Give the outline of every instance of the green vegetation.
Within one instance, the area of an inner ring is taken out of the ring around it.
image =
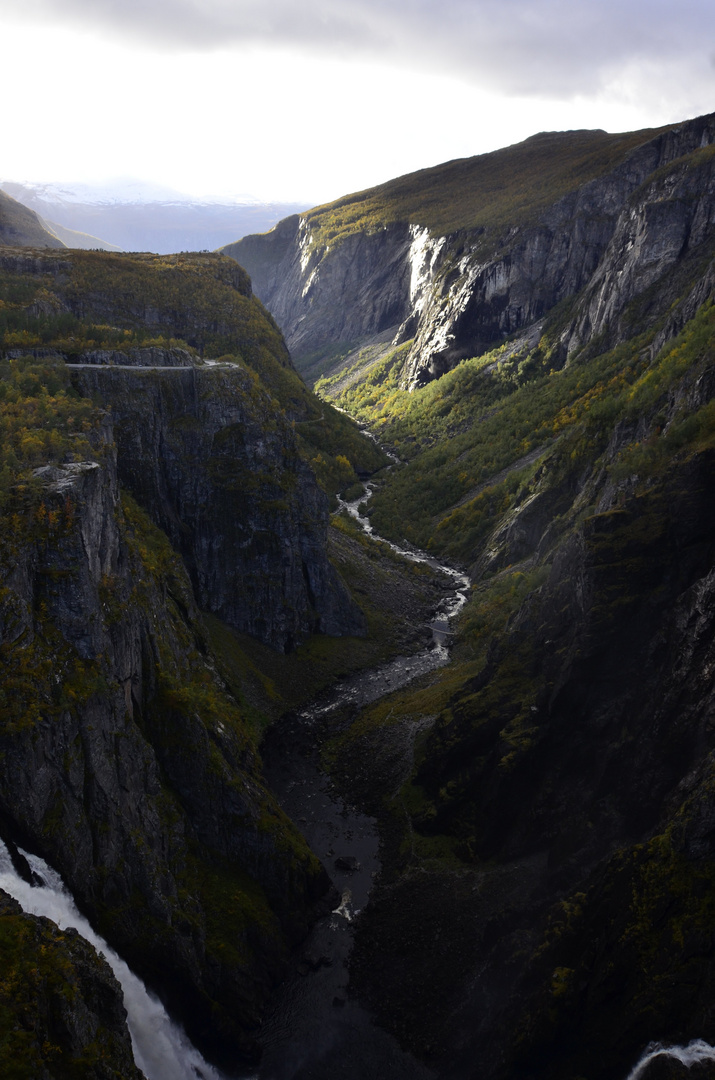
[[[62,359],[74,363],[93,350],[106,350],[124,353],[136,348],[184,349],[193,363],[201,363],[201,358],[238,365],[255,375],[255,393],[267,392],[273,408],[295,422],[301,454],[312,466],[323,489],[331,495],[355,481],[357,473],[372,473],[386,462],[381,452],[355,428],[353,421],[315,398],[292,367],[283,339],[273,319],[251,293],[248,276],[231,258],[204,253],[163,256],[74,251],[38,256],[35,275],[27,275],[23,265],[0,272],[0,354],[35,353],[36,359],[5,361],[0,374],[0,390],[6,402],[3,452],[8,456],[6,473],[0,459],[0,488],[7,484],[24,458],[40,463],[59,460],[64,452],[81,448],[58,443],[62,409],[73,433],[81,430],[90,403],[64,407],[64,397],[75,400]],[[25,417],[11,418],[12,409],[22,398]],[[33,396],[40,399],[32,418],[27,400]],[[49,446],[50,436],[41,432],[49,423],[56,446]],[[20,434],[10,431],[14,423]]]
[[[376,493],[370,508],[372,522],[381,534],[409,541],[461,562],[472,561],[497,522],[535,490],[554,489],[571,473],[598,458],[608,444],[614,424],[652,413],[655,421],[647,440],[624,448],[612,469],[614,477],[662,471],[675,453],[707,446],[713,438],[715,414],[711,402],[691,416],[683,402],[664,430],[665,414],[658,423],[658,409],[665,405],[668,392],[689,372],[694,377],[707,361],[715,327],[715,307],[708,302],[677,339],[652,359],[648,345],[653,335],[637,337],[602,355],[576,357],[566,368],[553,368],[553,328],[547,327],[539,347],[529,354],[505,357],[504,348],[473,360],[466,360],[442,378],[410,393],[398,388],[402,357],[400,349],[375,366],[366,378],[347,387],[336,402],[372,428],[382,440],[394,446],[406,464],[392,471],[383,490]],[[325,380],[316,385],[317,393],[330,394],[332,382]]]
[[[476,157],[457,160],[407,175],[316,208],[303,215],[309,221],[314,245],[333,247],[349,236],[361,232],[374,232],[394,222],[409,222],[427,227],[433,235],[444,235],[463,230],[497,230],[534,223],[545,208],[586,182],[610,171],[633,149],[667,128],[612,135],[602,131],[542,133],[513,146]]]
[[[99,422],[99,413],[91,402],[80,398],[70,385],[69,373],[64,363],[56,358],[36,360],[29,355],[11,360],[0,360],[0,508],[8,505],[11,489],[28,491],[33,488],[32,473],[34,468],[45,464],[92,459],[96,457],[89,438]]]
[[[40,1076],[50,1075],[58,1080],[88,1080],[97,1076],[122,1080],[139,1075],[133,1066],[128,1038],[124,1042],[115,1031],[106,1027],[108,981],[112,974],[87,945],[64,934],[50,923],[25,916],[6,902],[0,912],[0,1074],[7,1080],[36,1080]]]

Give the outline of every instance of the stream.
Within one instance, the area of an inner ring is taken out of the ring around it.
[[[260,1080],[429,1080],[435,1075],[400,1048],[396,1040],[374,1024],[371,1016],[348,992],[348,961],[352,945],[353,920],[368,901],[371,887],[380,870],[376,821],[343,802],[320,767],[318,742],[329,715],[346,706],[363,707],[448,662],[453,620],[468,598],[469,577],[415,549],[383,541],[404,558],[425,564],[449,577],[451,584],[429,623],[433,638],[428,647],[414,655],[396,659],[338,682],[308,707],[289,715],[272,727],[262,748],[266,779],[286,813],[294,820],[329,873],[339,897],[332,912],[318,920],[279,990],[262,1030],[263,1056],[259,1071]],[[370,536],[375,534],[362,509],[373,487],[367,483],[367,495],[340,504]]]
[[[448,662],[452,621],[468,599],[469,577],[403,542],[404,547],[378,538],[362,509],[373,488],[368,482],[366,494],[351,502],[340,501],[340,510],[346,510],[365,531],[408,560],[426,564],[452,579],[429,624],[433,636],[430,645],[415,655],[396,659],[338,682],[307,708],[285,717],[270,729],[263,749],[266,778],[286,813],[294,820],[329,873],[340,899],[331,913],[318,920],[278,992],[262,1030],[263,1056],[256,1080],[436,1080],[436,1074],[401,1049],[396,1040],[376,1025],[368,1011],[349,993],[348,963],[352,944],[353,920],[368,901],[371,887],[380,870],[377,822],[344,803],[319,765],[319,744],[331,715],[348,706],[363,707]],[[686,1067],[715,1061],[715,1048],[699,1039],[685,1046],[650,1044],[628,1075],[626,1080],[646,1080],[650,1063],[663,1057]]]

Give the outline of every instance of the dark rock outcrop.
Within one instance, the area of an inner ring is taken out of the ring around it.
[[[113,443],[98,446],[97,460],[41,468],[35,480],[43,486],[42,503],[15,516],[12,532],[3,538],[0,624],[3,683],[0,714],[0,813],[5,829],[56,867],[104,936],[170,1002],[194,1037],[214,1054],[223,1046],[251,1053],[251,1035],[273,982],[280,976],[288,946],[307,931],[312,903],[326,887],[326,876],[262,784],[256,751],[240,712],[213,669],[207,640],[184,566],[163,535],[131,500],[120,502]]]
[[[184,557],[200,608],[215,614],[236,629],[249,633],[280,650],[288,650],[314,632],[336,635],[365,633],[365,620],[326,555],[327,500],[298,454],[293,428],[247,369],[232,364],[157,372],[136,372],[129,368],[98,370],[75,368],[75,385],[112,409],[120,478]]]

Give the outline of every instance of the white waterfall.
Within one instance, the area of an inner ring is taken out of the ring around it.
[[[659,1044],[653,1044],[649,1045],[640,1060],[628,1076],[626,1080],[639,1080],[648,1066],[657,1057],[667,1057],[676,1060],[688,1068],[695,1064],[706,1062],[715,1062],[715,1048],[702,1040],[693,1040],[686,1046],[663,1046]]]
[[[142,982],[94,930],[77,909],[73,899],[57,873],[38,857],[22,852],[34,872],[44,881],[44,886],[33,886],[24,881],[15,870],[6,847],[0,840],[0,887],[17,900],[26,913],[48,917],[62,929],[71,927],[103,954],[122,988],[135,1061],[148,1080],[222,1080],[221,1074],[204,1060],[179,1026],[172,1022],[160,1001],[148,991]]]

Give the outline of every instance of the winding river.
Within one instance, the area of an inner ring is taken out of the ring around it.
[[[348,960],[352,944],[352,920],[367,903],[372,885],[379,871],[377,822],[343,802],[320,767],[318,741],[324,722],[346,705],[363,707],[448,662],[453,620],[467,600],[470,581],[465,574],[441,563],[419,550],[383,541],[404,558],[427,565],[447,576],[449,584],[429,624],[433,637],[428,647],[409,657],[403,656],[338,682],[310,706],[283,719],[271,728],[263,748],[266,778],[287,814],[298,824],[315,854],[326,866],[338,893],[334,910],[318,921],[280,990],[260,1036],[264,1051],[259,1073],[261,1080],[289,1080],[300,1077],[324,1080],[429,1080],[435,1075],[400,1048],[396,1040],[375,1025],[369,1013],[348,992]],[[341,505],[370,536],[375,534],[362,509],[374,486],[369,482],[365,495]]]

